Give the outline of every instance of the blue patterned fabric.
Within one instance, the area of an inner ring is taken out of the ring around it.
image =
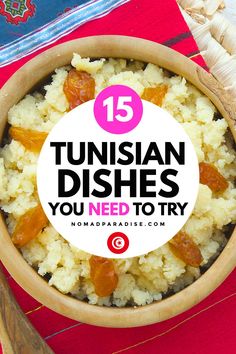
[[[128,1],[128,0],[69,0],[0,0],[0,66],[6,65],[46,45],[55,41],[64,35],[72,31],[80,25],[90,20],[103,16],[120,5]]]

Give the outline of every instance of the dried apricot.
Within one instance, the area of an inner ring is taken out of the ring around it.
[[[172,251],[176,256],[177,257],[184,261],[187,265],[189,265],[193,267],[199,267],[203,259],[199,248],[187,233],[180,231],[169,241],[169,244]]]
[[[166,85],[161,85],[159,86],[154,88],[148,87],[150,88],[145,88],[141,98],[145,100],[149,101],[159,106],[161,106],[164,98],[168,90],[168,86]]]
[[[226,179],[220,173],[215,166],[212,165],[208,163],[202,162],[199,165],[200,179],[200,183],[208,186],[212,191],[217,193],[224,192],[228,187],[228,183]]]
[[[34,152],[40,152],[41,149],[48,135],[46,132],[40,132],[32,130],[30,130],[18,127],[12,127],[9,129],[9,133],[12,139],[13,139],[20,142],[27,149]]]
[[[69,103],[70,110],[71,110],[81,104],[88,101],[93,99],[95,96],[95,81],[92,77],[91,75],[86,72],[80,71],[75,70],[77,69],[71,69],[68,74],[66,79],[64,83],[63,90],[66,97]]]
[[[96,256],[91,256],[90,261],[89,259],[90,267],[90,276],[95,288],[95,291],[97,295],[102,297],[109,296],[116,289],[118,281],[118,277],[115,271],[114,265],[112,260],[110,259],[105,258]]]
[[[48,223],[48,220],[43,210],[41,205],[39,205],[29,210],[23,215],[20,218],[16,226],[12,236],[12,240],[13,242],[17,247],[21,247],[25,245],[30,241],[36,237],[44,227],[46,227]]]

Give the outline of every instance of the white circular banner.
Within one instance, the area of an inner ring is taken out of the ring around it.
[[[125,87],[127,92],[122,91],[123,86],[114,86],[116,95],[106,88],[95,100],[84,103],[68,113],[57,123],[48,136],[41,151],[38,162],[37,179],[39,197],[48,219],[58,232],[69,242],[80,249],[95,255],[113,258],[122,258],[138,256],[156,249],[171,239],[184,226],[192,211],[197,197],[199,182],[199,174],[198,163],[194,148],[183,128],[168,112],[153,104],[136,97],[133,90]]]

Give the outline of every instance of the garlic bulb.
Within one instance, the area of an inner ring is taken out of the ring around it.
[[[236,27],[225,18],[218,10],[222,9],[225,5],[223,0],[207,0],[203,1],[199,0],[177,0],[184,18],[189,26],[201,52],[211,72],[224,86],[224,87],[231,92],[236,102]]]
[[[205,14],[208,16],[212,16],[220,7],[220,9],[224,8],[225,4],[224,6],[224,1],[222,0],[206,0],[205,5]]]

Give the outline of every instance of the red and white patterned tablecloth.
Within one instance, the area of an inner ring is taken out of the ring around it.
[[[220,287],[206,299],[188,311],[176,317],[166,321],[145,327],[125,329],[114,329],[91,326],[68,319],[50,310],[39,303],[21,289],[4,269],[10,285],[21,307],[40,334],[57,354],[110,354],[114,353],[131,354],[155,354],[159,353],[176,354],[206,354],[217,353],[232,354],[236,352],[235,322],[236,318],[236,271],[234,271]],[[182,17],[175,0],[132,0],[101,19],[95,20],[82,26],[53,45],[77,38],[86,36],[102,34],[114,34],[134,36],[152,40],[170,47],[182,53],[196,62],[203,67],[206,67],[190,31]],[[0,70],[0,87],[23,64],[39,52],[37,52]]]

